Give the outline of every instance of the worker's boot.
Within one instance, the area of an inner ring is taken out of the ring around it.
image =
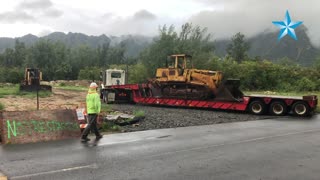
[[[100,136],[96,136],[96,141],[101,140],[99,139],[103,138],[103,135],[98,135]]]
[[[90,139],[86,137],[87,138],[81,138],[81,142],[85,142],[90,141]]]

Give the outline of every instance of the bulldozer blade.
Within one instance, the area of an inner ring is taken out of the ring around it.
[[[219,87],[218,86],[217,92],[215,95],[215,100],[224,101],[239,101],[242,99],[243,95],[243,94],[239,89],[240,84],[240,80],[238,79],[228,79],[224,81],[223,81]]]
[[[52,87],[48,85],[39,85],[41,86],[37,85],[20,85],[20,91],[23,91],[34,92],[38,90],[41,91],[50,91],[50,92],[52,91]]]

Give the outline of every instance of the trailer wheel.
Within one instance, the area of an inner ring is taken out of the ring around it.
[[[249,105],[249,110],[252,114],[259,115],[264,114],[266,110],[266,106],[263,102],[259,100],[254,100],[256,101],[252,101]]]
[[[287,113],[288,109],[287,105],[284,102],[280,101],[275,101],[271,103],[270,108],[269,110],[270,114],[280,116],[285,115]]]
[[[293,110],[294,115],[301,116],[306,116],[310,114],[310,109],[309,105],[305,102],[301,101],[297,101],[299,102],[294,103],[292,107],[292,112]]]

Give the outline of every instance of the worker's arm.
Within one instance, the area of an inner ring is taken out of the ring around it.
[[[101,109],[101,104],[100,95],[99,97],[98,92],[95,97],[95,106],[97,110],[97,113],[100,113]]]

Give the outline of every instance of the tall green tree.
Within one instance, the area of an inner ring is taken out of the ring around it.
[[[100,44],[97,49],[98,57],[99,66],[105,67],[109,64],[108,59],[108,55],[110,47],[110,43],[104,43],[104,45],[103,43],[101,47]]]
[[[110,49],[109,48],[107,59],[108,65],[113,64],[123,64],[125,59],[124,52],[125,54],[125,50],[124,46],[120,44],[120,45],[117,46]]]
[[[314,64],[316,65],[314,66],[319,72],[320,70],[320,57],[319,55],[316,59]]]
[[[206,64],[213,55],[214,49],[214,45],[210,34],[208,34],[206,28],[202,28],[199,26],[194,26],[190,23],[186,23],[182,25],[180,33],[176,32],[175,27],[172,25],[168,27],[165,25],[159,28],[159,37],[155,38],[153,43],[140,54],[140,59],[143,64],[148,68],[148,76],[153,77],[157,68],[165,66],[167,56],[173,54],[182,54],[182,53],[191,55],[195,57],[193,60],[195,67],[200,68],[204,68]]]
[[[165,24],[164,26],[159,28],[159,36],[154,39],[153,43],[140,54],[140,58],[143,64],[145,64],[148,68],[148,76],[154,76],[155,70],[156,68],[165,66],[165,61],[168,55],[172,54],[174,53],[174,49],[176,42],[177,38],[177,34],[173,25],[169,26],[168,28]]]
[[[227,48],[227,52],[228,56],[232,58],[239,63],[243,61],[244,61],[247,56],[247,51],[248,51],[250,47],[248,42],[245,41],[245,35],[244,35],[239,32],[238,33],[234,35],[231,39],[231,43],[229,44]]]
[[[15,64],[15,54],[13,49],[9,48],[7,48],[3,54],[3,62],[2,62],[5,67],[13,67]]]
[[[16,40],[15,42],[14,53],[14,66],[19,67],[23,66],[23,64],[26,60],[27,54],[27,48],[26,48],[24,43],[19,41],[20,40]]]

